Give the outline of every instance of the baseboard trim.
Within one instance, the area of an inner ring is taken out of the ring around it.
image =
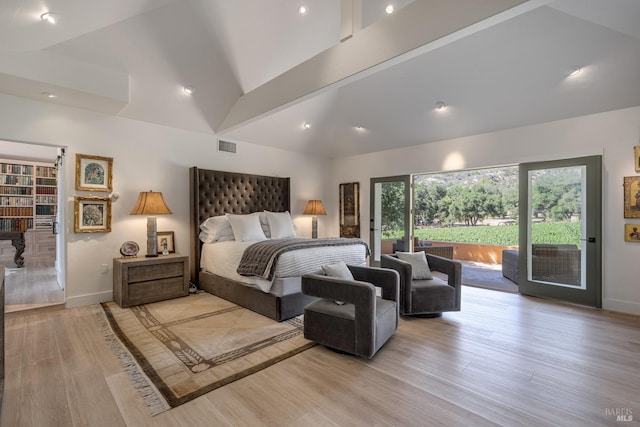
[[[604,298],[603,303],[603,308],[609,311],[640,316],[640,304],[632,302],[621,300]]]
[[[113,300],[113,293],[114,292],[110,291],[98,293],[82,295],[78,296],[67,296],[66,308],[72,308],[105,302]]]

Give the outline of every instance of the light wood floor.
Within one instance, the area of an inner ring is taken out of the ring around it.
[[[219,425],[382,426],[516,426],[563,426],[638,425],[640,414],[640,318],[569,306],[513,294],[463,287],[463,311],[434,319],[404,318],[397,332],[371,361],[339,354],[318,346],[172,410],[150,418],[144,405],[106,344],[91,308],[87,307],[9,316],[6,322],[6,379],[0,426],[215,426]],[[616,422],[615,409],[633,417],[633,422]]]
[[[41,309],[64,304],[65,300],[64,292],[59,286],[57,282],[56,273],[54,265],[54,261],[26,260],[24,268],[5,268],[5,312],[10,313],[24,310]]]

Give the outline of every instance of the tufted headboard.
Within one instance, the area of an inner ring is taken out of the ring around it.
[[[191,281],[197,284],[200,267],[200,259],[201,243],[199,239],[199,225],[207,218],[227,213],[246,214],[266,210],[276,212],[290,211],[290,178],[273,177],[202,169],[190,167],[190,218],[191,242],[190,255]]]

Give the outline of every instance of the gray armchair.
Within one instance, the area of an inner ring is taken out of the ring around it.
[[[437,271],[447,275],[446,281],[436,277],[430,280],[412,280],[412,268],[410,263],[398,259],[396,255],[381,255],[381,267],[396,270],[400,275],[400,315],[422,315],[426,317],[438,317],[445,311],[460,311],[461,305],[461,262],[426,253],[426,257],[431,271]]]
[[[348,266],[355,280],[347,280],[321,275],[303,275],[302,280],[302,294],[321,298],[306,306],[304,312],[304,336],[308,339],[337,350],[363,357],[372,358],[375,354],[395,332],[398,326],[399,312],[398,304],[399,294],[399,278],[397,272],[387,269],[359,266]],[[381,288],[381,298],[376,296],[376,286]],[[340,306],[336,301],[345,302]]]

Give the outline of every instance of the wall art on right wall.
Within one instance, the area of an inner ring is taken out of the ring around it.
[[[632,177],[624,177],[624,218],[640,218],[640,176],[634,176]]]
[[[625,241],[629,242],[633,242],[640,243],[640,224],[626,224],[624,225],[625,235]]]

